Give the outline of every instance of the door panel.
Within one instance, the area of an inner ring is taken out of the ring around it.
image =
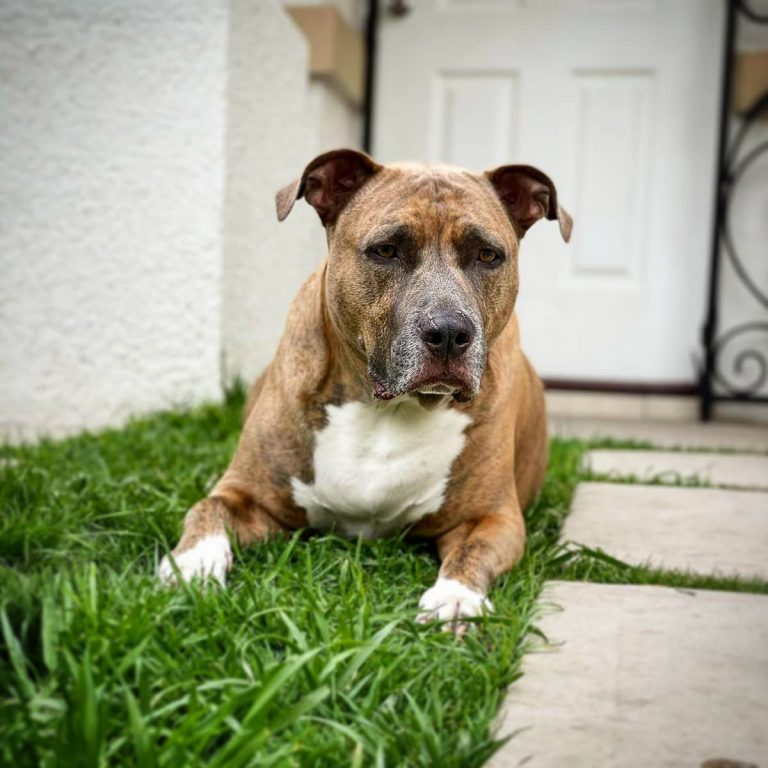
[[[546,377],[647,382],[682,382],[695,380],[694,360],[704,311],[713,188],[722,28],[721,8],[718,0],[508,0],[414,0],[409,15],[381,17],[373,150],[378,159],[447,162],[480,171],[507,162],[535,164],[555,180],[561,201],[575,219],[574,238],[568,247],[560,241],[556,227],[539,224],[526,235],[521,254],[521,291],[518,307],[524,347],[539,371]]]
[[[613,281],[620,280],[636,283],[645,261],[643,229],[646,217],[644,190],[648,190],[649,174],[650,129],[653,123],[654,79],[652,73],[580,72],[574,74],[572,87],[577,94],[576,133],[577,182],[575,192],[579,205],[581,236],[575,240],[573,252],[568,260],[573,279],[603,276]],[[627,158],[624,166],[614,162],[616,157]]]
[[[431,134],[428,146],[427,159],[432,162],[445,162],[480,168],[491,156],[509,156],[516,151],[515,134],[516,122],[519,111],[517,105],[517,79],[515,73],[470,71],[446,71],[437,73],[432,86],[433,100],[431,116]],[[485,142],[476,142],[476,127],[478,120],[484,124],[486,132]]]

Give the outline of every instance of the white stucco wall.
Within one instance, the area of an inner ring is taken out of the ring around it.
[[[222,385],[239,376],[249,382],[272,359],[292,296],[325,253],[324,235],[312,209],[300,203],[286,223],[277,224],[273,193],[300,173],[307,162],[326,147],[357,143],[357,113],[307,76],[306,40],[276,0],[8,0],[0,5],[0,399],[0,439],[21,440],[122,423],[128,415],[221,397]]]
[[[359,147],[362,135],[362,114],[339,95],[337,91],[327,83],[321,80],[315,80],[310,83],[309,96],[310,109],[316,126],[316,147],[318,152],[341,147]]]
[[[129,414],[220,396],[221,227],[225,120],[227,11],[224,0],[185,0],[181,2],[146,0],[7,0],[0,5],[0,221],[0,425],[4,437],[16,440],[44,433],[56,435],[120,422]]]
[[[362,137],[362,109],[352,105],[330,84],[322,78],[311,79],[309,90],[309,107],[313,118],[315,129],[316,151],[320,152],[339,147],[359,147]],[[347,23],[356,28],[363,34],[368,12],[366,0],[300,0],[300,5],[310,5],[329,4],[335,6]],[[285,4],[291,4],[294,0],[283,0]]]
[[[307,46],[304,37],[277,0],[233,0],[230,30],[224,270],[222,318],[223,338],[223,373],[226,384],[239,377],[249,384],[273,357],[283,329],[288,308],[295,293],[324,256],[326,247],[323,230],[313,210],[301,200],[285,222],[276,222],[274,192],[299,175],[314,156],[330,148],[359,145],[361,131],[359,113],[325,82],[307,78]],[[360,0],[337,0],[336,5],[351,18]]]
[[[322,229],[310,207],[300,203],[286,222],[277,223],[274,200],[275,192],[300,174],[315,152],[317,127],[310,110],[306,43],[302,35],[278,2],[233,0],[230,26],[227,151],[224,227],[225,237],[222,317],[224,378],[228,383],[238,376],[249,383],[272,358],[282,331],[287,309],[298,288],[322,257],[325,247]]]

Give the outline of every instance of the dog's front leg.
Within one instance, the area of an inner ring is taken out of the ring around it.
[[[232,555],[226,528],[229,521],[230,513],[223,500],[213,496],[202,500],[190,509],[185,517],[182,537],[171,555],[163,558],[158,569],[158,576],[165,584],[172,585],[177,582],[177,573],[173,566],[172,559],[180,576],[185,582],[197,577],[203,580],[213,578],[225,587],[227,570],[231,567]]]
[[[220,483],[209,497],[198,502],[185,516],[182,537],[171,555],[163,558],[158,569],[158,576],[165,584],[172,585],[177,582],[177,574],[171,562],[171,557],[182,579],[188,581],[198,577],[203,580],[214,579],[224,587],[226,583],[226,574],[232,566],[232,554],[228,534],[232,530],[241,544],[246,545],[282,529],[254,500],[253,496],[238,486]]]
[[[445,622],[443,630],[463,634],[469,625],[461,619],[492,611],[492,605],[485,595],[496,577],[509,570],[522,555],[525,541],[525,526],[519,507],[490,514],[476,522],[463,523],[437,539],[438,550],[442,563],[436,584],[424,593],[419,602],[420,612],[417,620],[423,623],[436,620]]]

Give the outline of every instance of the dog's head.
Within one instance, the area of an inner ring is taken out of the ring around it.
[[[366,364],[375,397],[386,400],[411,392],[425,397],[451,395],[460,401],[470,400],[479,392],[489,347],[511,318],[518,290],[518,248],[525,231],[540,218],[558,220],[564,240],[570,239],[571,219],[558,205],[554,183],[538,169],[523,165],[506,165],[478,175],[458,168],[411,165],[380,165],[364,154],[353,150],[337,150],[320,155],[307,166],[301,178],[276,193],[278,219],[285,219],[298,198],[304,197],[315,209],[326,229],[329,248],[326,294],[330,317],[341,338]]]

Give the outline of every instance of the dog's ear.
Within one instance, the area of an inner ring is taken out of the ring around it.
[[[373,175],[379,171],[382,167],[365,154],[356,150],[340,149],[325,153],[315,158],[305,169],[301,177],[277,192],[276,197],[277,216],[279,221],[284,220],[291,211],[296,200],[303,197],[315,208],[324,226],[334,223],[341,211],[358,189]]]
[[[490,180],[521,238],[526,230],[542,217],[558,221],[563,239],[568,242],[571,235],[573,224],[572,219],[566,211],[558,206],[556,187],[549,177],[535,167],[524,165],[506,165],[485,172],[485,176]]]

